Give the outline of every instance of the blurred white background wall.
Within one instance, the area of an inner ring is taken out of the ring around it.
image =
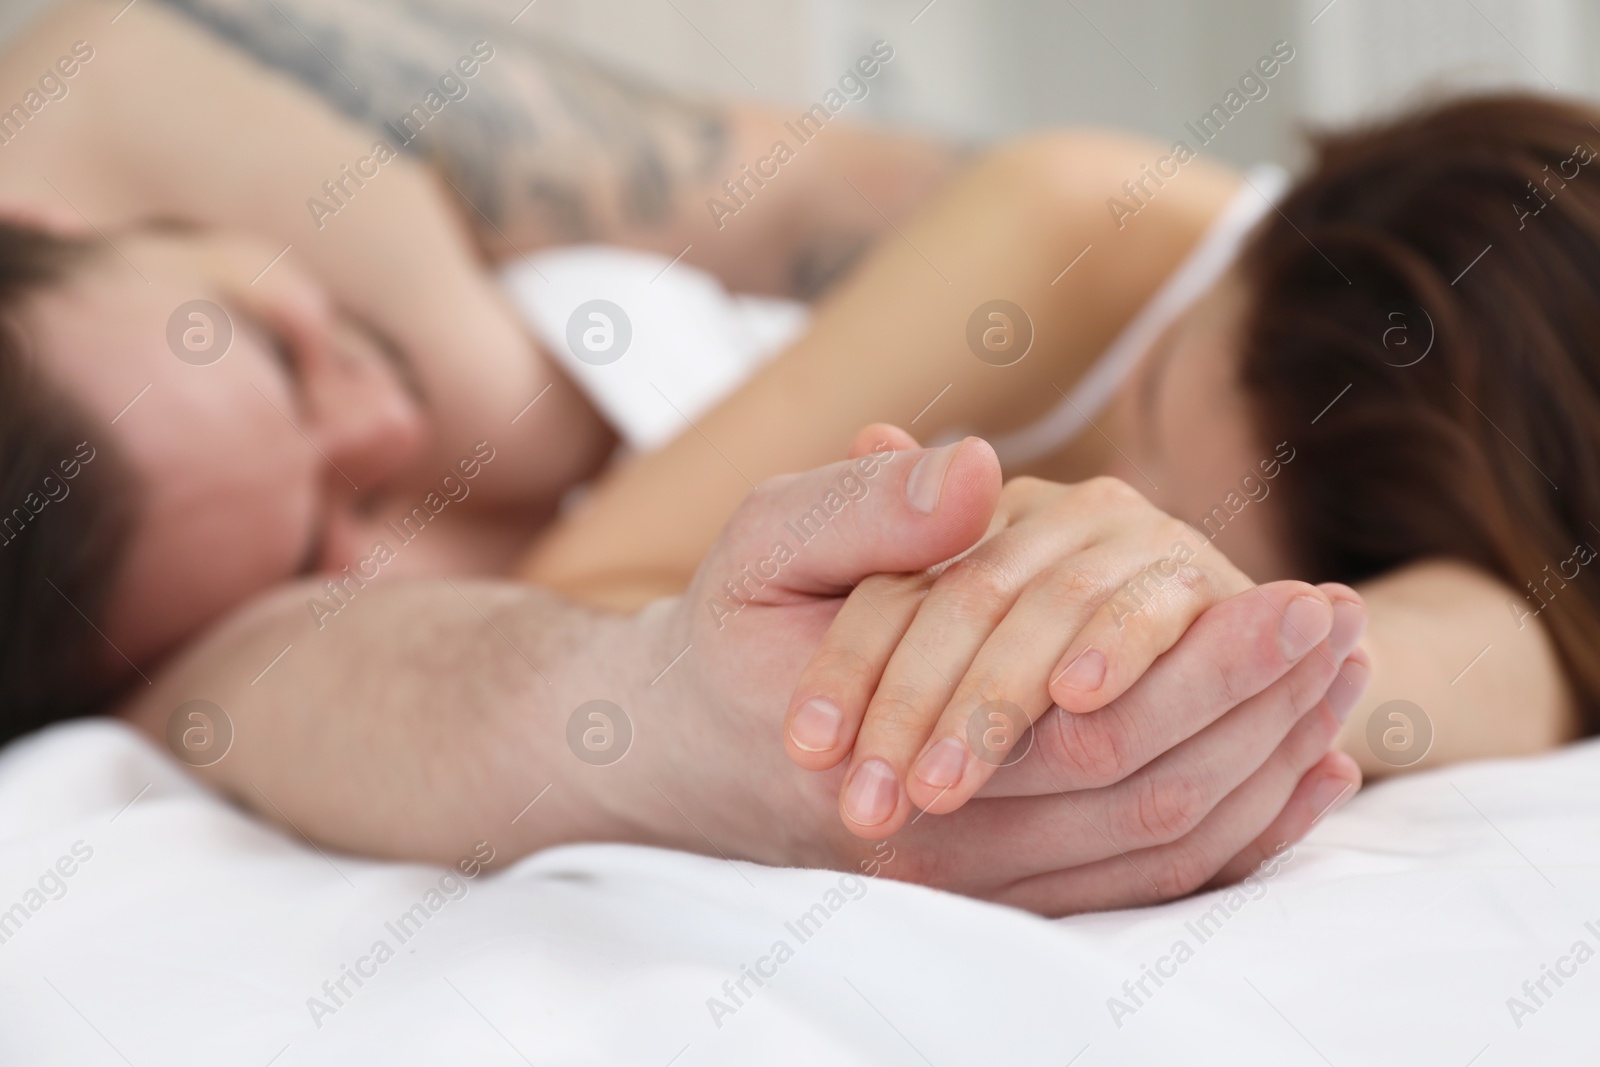
[[[1090,123],[1123,127],[1163,139],[1181,136],[1183,126],[1217,102],[1255,60],[1282,39],[1295,48],[1295,59],[1208,151],[1237,163],[1296,158],[1296,129],[1305,122],[1337,122],[1391,110],[1426,92],[1464,86],[1517,85],[1600,97],[1600,0],[1055,0],[533,0],[445,0],[435,0],[446,7],[479,11],[488,26],[557,35],[646,77],[686,89],[757,96],[807,108],[880,37],[895,46],[897,56],[851,113],[887,122],[914,124],[980,143],[1042,126]],[[1,37],[51,0],[0,0]]]
[[[1600,0],[1294,0],[764,0],[535,0],[517,26],[561,35],[644,74],[681,87],[761,96],[803,107],[811,104],[879,37],[893,44],[897,54],[861,110],[877,120],[910,123],[981,142],[1048,124],[1108,123],[1168,140],[1224,95],[1251,63],[1282,39],[1293,45],[1296,57],[1270,85],[1270,95],[1229,126],[1213,150],[1233,162],[1296,158],[1296,128],[1306,122],[1337,122],[1392,109],[1431,91],[1465,86],[1512,85],[1600,96]],[[503,0],[470,0],[497,11]]]

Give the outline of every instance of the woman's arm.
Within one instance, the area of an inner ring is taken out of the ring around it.
[[[1358,587],[1368,605],[1370,621],[1363,643],[1372,661],[1372,682],[1340,735],[1339,746],[1358,761],[1365,775],[1378,776],[1416,768],[1429,768],[1461,760],[1516,756],[1539,752],[1576,738],[1580,731],[1572,696],[1548,633],[1514,592],[1474,568],[1442,561],[1412,565]]]
[[[1106,201],[1161,152],[1145,142],[1098,133],[1051,134],[1011,146],[982,159],[940,194],[921,217],[884,239],[845,284],[818,307],[811,329],[783,355],[665,448],[609,475],[581,510],[554,528],[522,568],[522,576],[578,598],[623,608],[682,588],[723,521],[754,481],[822,463],[844,454],[859,427],[879,420],[905,426],[925,442],[951,430],[984,434],[1015,428],[1051,408],[1189,250],[1238,186],[1233,172],[1195,160],[1134,218],[1115,222]],[[979,306],[1000,297],[1022,306],[1035,330],[1032,348],[1020,362],[1000,368],[981,361],[967,345],[967,324]],[[1102,465],[1103,440],[1087,434],[1074,466],[1037,471],[1059,481],[1080,481]]]

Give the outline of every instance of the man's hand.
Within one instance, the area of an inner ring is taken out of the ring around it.
[[[1011,902],[1050,914],[1152,902],[1188,893],[1210,880],[1240,877],[1282,845],[1295,840],[1361,780],[1351,760],[1327,751],[1340,722],[1365,685],[1368,664],[1355,646],[1365,619],[1359,598],[1343,587],[1284,582],[1246,591],[1207,609],[1140,677],[1124,677],[1103,708],[1043,719],[1026,756],[995,773],[974,801],[952,816],[916,816],[890,841],[893,864],[831,817],[845,773],[840,769],[800,777],[777,761],[781,712],[772,702],[837,616],[847,591],[871,574],[917,571],[967,550],[984,535],[1000,495],[998,464],[984,442],[971,439],[943,450],[871,453],[849,462],[764,484],[741,508],[684,599],[672,608],[686,653],[677,678],[686,703],[722,709],[698,736],[716,755],[700,769],[693,802],[707,803],[699,829],[724,852],[775,862],[856,866]],[[1282,639],[1284,613],[1299,598],[1313,599],[1329,615],[1328,628],[1294,647]],[[944,471],[935,494],[924,483],[929,467]]]

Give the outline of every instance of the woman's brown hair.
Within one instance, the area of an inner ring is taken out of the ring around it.
[[[1383,125],[1316,137],[1314,166],[1248,244],[1240,263],[1254,299],[1244,332],[1242,376],[1265,440],[1289,440],[1298,452],[1287,484],[1292,547],[1311,580],[1358,581],[1420,559],[1451,559],[1477,566],[1510,585],[1507,622],[1521,627],[1536,617],[1552,636],[1589,733],[1600,731],[1600,407],[1600,111],[1578,103],[1518,94],[1470,98],[1427,108]]]

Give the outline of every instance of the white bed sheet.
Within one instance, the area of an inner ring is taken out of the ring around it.
[[[1330,818],[1233,912],[1222,895],[1056,922],[878,878],[851,899],[834,872],[783,870],[626,846],[563,847],[459,884],[402,944],[387,924],[442,884],[440,870],[326,855],[243,816],[188,778],[184,769],[119,723],[85,722],[56,727],[0,752],[0,909],[24,908],[0,933],[0,1065],[604,1064],[689,1067],[706,1064],[1338,1064],[1592,1064],[1600,1061],[1600,959],[1561,963],[1579,941],[1600,950],[1600,744],[1579,745],[1539,759],[1462,766],[1371,788]],[[711,999],[782,939],[794,953],[732,1013],[713,1018]],[[1131,1014],[1109,1004],[1181,940],[1194,949]],[[371,974],[335,1007],[321,988],[383,939],[395,958],[361,964]],[[1557,964],[1573,974],[1535,1006],[1521,986]],[[784,925],[819,903],[839,905],[802,941]],[[1222,902],[1203,942],[1189,925]],[[1511,996],[1534,1008],[1513,1018]]]

